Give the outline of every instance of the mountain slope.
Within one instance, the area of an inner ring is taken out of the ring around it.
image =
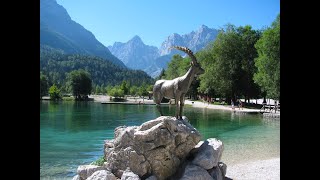
[[[54,0],[40,0],[40,44],[47,45],[56,48],[61,49],[65,52],[71,54],[75,54],[77,53],[98,56],[102,58],[110,61],[125,68],[125,65],[108,50],[108,48],[98,41],[92,33],[79,24],[72,20],[65,9]]]
[[[65,54],[63,51],[55,49],[49,46],[44,45],[40,45],[40,71],[48,77],[50,85],[54,83],[61,87],[66,83],[66,75],[72,71],[80,69],[84,69],[90,73],[94,84],[99,86],[104,85],[104,86],[111,85],[119,85],[124,80],[128,81],[132,85],[140,85],[144,83],[151,84],[153,83],[153,79],[144,72],[140,70],[131,70],[127,68],[123,68],[110,62],[96,56],[83,55],[75,54],[76,55]]]

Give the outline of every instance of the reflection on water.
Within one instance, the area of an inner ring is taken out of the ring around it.
[[[103,155],[103,143],[105,139],[112,139],[114,135],[114,128],[118,126],[125,125],[129,126],[138,125],[155,118],[159,116],[155,106],[149,105],[138,105],[102,104],[94,102],[55,102],[43,101],[40,104],[40,174],[41,179],[56,178],[67,178],[71,179],[75,173],[78,165],[88,164]],[[214,137],[223,141],[224,145],[224,152],[222,157],[222,161],[229,165],[240,162],[247,161],[254,159],[266,159],[272,157],[279,157],[280,145],[280,120],[263,119],[261,115],[252,115],[238,114],[222,110],[213,110],[205,108],[194,108],[186,106],[184,112],[194,127],[200,131],[203,140],[209,138]],[[162,106],[165,115],[174,115],[175,111],[175,106]]]

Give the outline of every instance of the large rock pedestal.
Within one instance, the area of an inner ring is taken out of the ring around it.
[[[94,167],[88,166],[89,170],[83,166],[79,166],[77,174],[73,179],[89,179],[94,180],[94,177],[104,177],[101,179],[112,179],[116,178],[123,179],[156,179],[160,180],[169,179],[223,179],[226,173],[226,164],[219,162],[223,151],[223,143],[215,138],[211,138],[205,141],[200,142],[201,136],[199,132],[194,127],[188,123],[188,119],[184,116],[182,120],[178,120],[174,117],[168,116],[162,116],[158,118],[144,123],[140,126],[131,126],[129,127],[123,126],[115,128],[115,134],[114,139],[105,141],[104,148],[104,157],[106,161],[103,167]],[[94,170],[102,172],[99,174],[94,174]]]

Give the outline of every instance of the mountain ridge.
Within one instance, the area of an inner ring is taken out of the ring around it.
[[[151,46],[144,44],[141,38],[137,35],[125,43],[121,42],[115,42],[112,46],[108,46],[109,51],[120,59],[127,67],[135,69],[139,69],[144,71],[152,77],[155,77],[159,75],[162,69],[167,69],[167,64],[171,59],[174,54],[179,54],[184,57],[187,55],[185,53],[177,50],[171,50],[168,48],[174,45],[185,46],[191,49],[195,53],[203,48],[211,42],[214,41],[219,31],[213,28],[209,28],[209,27],[205,25],[201,25],[198,29],[189,33],[181,35],[177,33],[174,33],[168,36],[161,44],[159,48],[155,46]]]

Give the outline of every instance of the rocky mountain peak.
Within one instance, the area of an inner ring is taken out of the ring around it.
[[[205,47],[209,42],[213,41],[218,33],[218,31],[210,28],[205,25],[201,25],[198,29],[187,34],[181,35],[177,33],[174,33],[170,35],[164,40],[159,49],[153,46],[149,46],[144,44],[139,36],[135,36],[130,40],[126,43],[118,43],[108,47],[113,54],[117,57],[127,66],[134,69],[139,69],[143,70],[153,77],[156,77],[160,73],[162,69],[166,69],[167,65],[171,58],[174,54],[179,54],[183,57],[187,55],[183,52],[176,50],[170,50],[169,47],[176,45],[182,46],[186,46],[194,52],[198,51]]]
[[[203,32],[209,29],[206,25],[201,25],[198,31],[199,32]]]
[[[139,42],[143,43],[141,39],[138,35],[136,35],[130,40],[128,41],[131,42],[138,42],[141,43]]]

